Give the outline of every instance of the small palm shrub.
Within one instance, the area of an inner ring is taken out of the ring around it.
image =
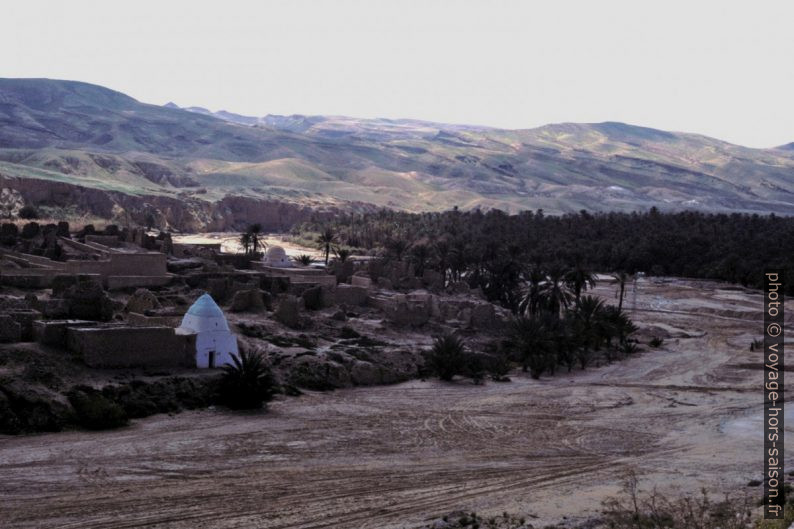
[[[311,265],[314,261],[314,259],[311,255],[307,254],[301,254],[293,257],[293,261],[300,265],[307,266]]]
[[[270,369],[260,354],[256,352],[243,350],[239,355],[232,355],[233,364],[223,366],[223,374],[220,387],[220,398],[222,403],[233,409],[257,409],[262,407],[264,403],[271,399],[276,390],[276,382]]]
[[[352,254],[351,250],[345,248],[341,248],[337,247],[334,251],[334,253],[338,260],[343,263],[349,259]]]
[[[435,339],[433,346],[428,356],[428,366],[432,372],[442,380],[447,381],[451,381],[456,374],[461,374],[466,370],[467,358],[463,341],[458,337],[453,334],[445,334]]]
[[[510,380],[508,376],[511,370],[510,360],[507,354],[503,352],[498,352],[498,353],[491,355],[489,364],[488,365],[488,371],[491,376],[492,380],[499,382],[505,382]]]
[[[620,346],[620,352],[626,357],[630,356],[638,352],[638,348],[635,342],[631,341],[627,341]]]
[[[660,347],[663,343],[664,341],[662,338],[658,337],[653,337],[649,342],[649,346],[656,348]]]
[[[486,373],[486,368],[487,368],[484,355],[476,353],[467,353],[465,360],[465,364],[462,375],[472,379],[475,384],[482,384]]]

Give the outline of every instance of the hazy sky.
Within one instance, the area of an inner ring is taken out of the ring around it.
[[[794,141],[794,1],[599,1],[319,0],[181,2],[177,1],[23,1],[4,9],[0,26],[0,76],[65,78],[97,83],[126,93],[144,102],[163,104],[172,100],[183,106],[195,105],[252,115],[301,113],[420,119],[527,129],[551,122],[621,121],[666,129],[701,133],[748,146],[767,147]]]

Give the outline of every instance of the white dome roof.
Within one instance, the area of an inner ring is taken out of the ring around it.
[[[192,306],[188,309],[187,313],[199,317],[224,317],[223,312],[217,304],[209,294],[205,293],[197,299]]]
[[[273,246],[268,249],[266,256],[266,260],[281,260],[285,259],[287,255],[285,249],[279,246]]]
[[[209,294],[202,294],[197,300],[188,310],[184,316],[180,328],[187,329],[195,332],[218,331],[229,331],[228,324],[224,315],[220,308]]]
[[[292,263],[283,247],[277,246],[271,246],[268,250],[264,258],[264,263],[267,265],[282,268],[291,267]]]

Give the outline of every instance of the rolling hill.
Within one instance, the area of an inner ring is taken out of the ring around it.
[[[0,199],[0,215],[31,201],[55,214],[88,215],[139,220],[148,214],[177,229],[229,229],[251,221],[261,221],[270,229],[280,229],[308,215],[385,207],[416,211],[437,211],[456,206],[463,208],[498,208],[510,211],[541,208],[550,213],[615,210],[627,211],[651,208],[794,214],[794,149],[751,149],[694,134],[668,132],[618,123],[558,124],[520,131],[409,120],[363,119],[335,116],[248,116],[193,107],[148,105],[113,90],[80,82],[39,79],[0,79],[0,186],[7,190]]]

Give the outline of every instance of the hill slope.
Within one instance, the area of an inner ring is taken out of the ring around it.
[[[155,207],[165,223],[184,228],[226,228],[267,215],[256,203],[278,204],[293,216],[313,210],[362,209],[381,206],[417,211],[480,207],[513,210],[540,208],[553,213],[581,210],[689,209],[794,214],[794,151],[787,149],[749,149],[694,134],[674,133],[616,123],[550,125],[530,130],[503,130],[409,120],[363,119],[332,116],[267,116],[260,118],[203,109],[147,105],[118,92],[85,83],[39,79],[0,79],[0,181],[28,201],[35,199],[55,208],[67,206],[50,189],[75,186],[100,192],[121,211],[134,218]],[[228,207],[241,201],[253,204],[243,214]]]

